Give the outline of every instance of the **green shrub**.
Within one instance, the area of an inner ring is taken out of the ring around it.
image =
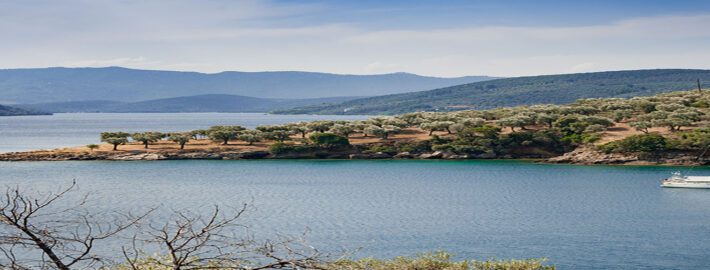
[[[668,146],[666,138],[657,133],[648,133],[650,134],[635,135],[627,137],[621,140],[608,143],[599,147],[600,150],[607,153],[615,152],[638,153],[650,153],[659,152],[668,149]]]
[[[430,152],[432,149],[431,141],[427,140],[422,140],[424,141],[401,142],[395,143],[395,148],[397,148],[397,151],[400,152],[421,153]]]
[[[299,149],[300,151],[299,146],[290,144],[288,144],[281,142],[276,142],[269,146],[268,151],[273,154],[280,154],[292,152],[297,152]]]
[[[372,258],[368,258],[357,260],[340,260],[326,265],[325,269],[344,270],[443,270],[554,270],[555,266],[546,265],[546,259],[506,260],[470,261],[466,260],[456,261],[452,259],[452,255],[448,253],[439,251],[439,252],[421,254],[414,257],[398,257],[388,260],[383,260]]]
[[[339,147],[346,146],[350,145],[348,138],[334,134],[330,133],[314,133],[309,136],[310,141],[315,145],[320,146],[326,148],[334,148]]]
[[[370,145],[366,152],[371,153],[375,153],[379,152],[391,154],[395,154],[401,151],[394,145],[388,144],[372,144],[374,145]]]

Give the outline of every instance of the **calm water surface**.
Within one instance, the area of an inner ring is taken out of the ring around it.
[[[77,179],[83,191],[98,191],[93,202],[97,209],[137,209],[158,205],[168,208],[207,209],[211,204],[236,205],[251,200],[255,208],[249,215],[250,224],[259,235],[272,235],[276,232],[295,236],[310,228],[309,243],[329,251],[362,248],[356,255],[386,257],[442,249],[453,252],[461,258],[500,258],[547,257],[562,269],[705,269],[710,263],[710,190],[664,189],[658,187],[659,179],[668,176],[676,167],[598,167],[535,164],[519,162],[481,161],[262,161],[63,162],[26,162],[0,163],[1,184],[20,184],[42,189],[53,188]],[[690,174],[710,174],[709,169],[694,169]]]
[[[366,116],[295,115],[275,115],[259,113],[60,113],[49,116],[30,116],[0,117],[0,152],[24,151],[84,145],[94,143],[99,143],[99,133],[106,131],[124,131],[128,132],[151,131],[169,132],[205,129],[214,125],[240,125],[251,128],[261,125],[268,125],[302,121],[310,121],[323,119],[338,120],[364,119]]]

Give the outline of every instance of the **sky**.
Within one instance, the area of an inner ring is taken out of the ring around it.
[[[515,0],[423,1],[411,0],[303,1],[163,0],[0,0],[0,68],[69,67],[92,67],[119,66],[142,69],[194,71],[212,73],[224,71],[270,71],[291,70],[351,74],[372,74],[406,72],[432,76],[451,77],[471,75],[516,76],[654,68],[693,68],[710,69],[710,1],[603,0],[589,1]]]

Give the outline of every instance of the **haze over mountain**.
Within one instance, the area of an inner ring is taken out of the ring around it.
[[[358,98],[359,97],[344,97],[301,99],[274,99],[222,94],[199,95],[133,102],[125,102],[101,100],[44,103],[32,104],[22,104],[14,105],[20,108],[31,110],[52,112],[56,113],[71,112],[165,112],[268,112],[273,110],[286,109],[303,106],[337,103]]]
[[[311,106],[281,111],[275,113],[317,114],[392,114],[419,111],[444,111],[468,109],[485,109],[497,107],[538,104],[558,104],[569,103],[581,98],[627,97],[651,95],[664,92],[697,88],[696,81],[710,82],[710,70],[672,69],[649,70],[616,71],[507,78],[447,87],[433,90],[410,93],[378,96],[352,100],[337,104]]]
[[[105,68],[54,68],[12,69],[0,70],[0,103],[36,103],[99,100],[129,102],[205,94],[225,94],[264,98],[297,99],[348,96],[368,96],[426,90],[448,86],[493,79],[485,76],[474,76],[454,78],[429,77],[406,73],[398,73],[375,75],[346,75],[323,73],[288,71],[268,72],[237,72],[231,71],[212,74],[203,73],[128,69],[119,67]]]
[[[46,115],[50,113],[41,112],[32,110],[28,110],[20,108],[8,106],[0,105],[0,116],[12,116],[33,115]]]

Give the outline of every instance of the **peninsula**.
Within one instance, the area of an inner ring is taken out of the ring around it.
[[[540,105],[508,107],[485,110],[468,110],[449,112],[419,112],[390,116],[380,116],[358,121],[315,121],[266,126],[249,129],[239,126],[214,126],[208,129],[168,133],[160,132],[106,132],[99,135],[105,144],[26,152],[0,153],[1,161],[50,160],[159,160],[182,159],[537,159],[545,162],[583,164],[625,164],[634,165],[657,164],[680,165],[709,165],[710,133],[708,111],[710,104],[710,92],[699,89],[660,94],[646,97],[581,99],[567,105]]]

